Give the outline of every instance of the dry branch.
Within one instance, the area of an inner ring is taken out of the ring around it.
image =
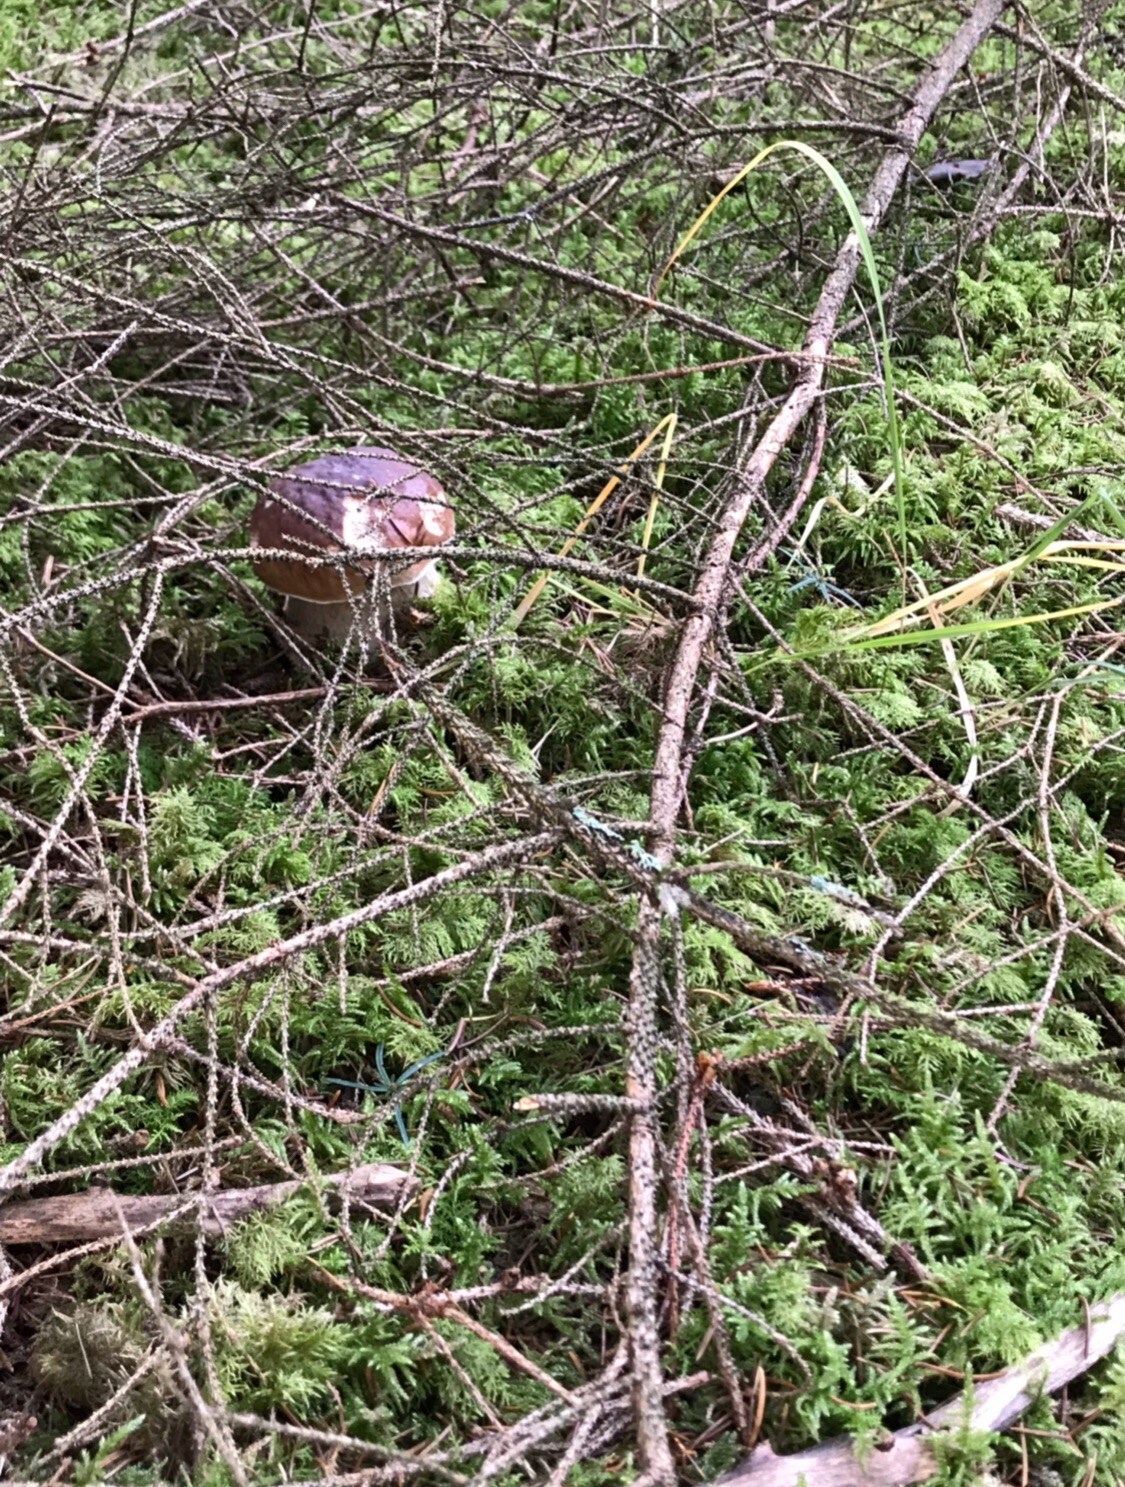
[[[694,592],[699,609],[686,620],[665,688],[665,713],[656,750],[648,827],[648,848],[662,865],[670,864],[688,767],[684,748],[699,668],[723,606],[736,543],[778,457],[814,405],[821,388],[835,329],[861,262],[859,238],[853,229],[846,237],[821,294],[804,343],[805,361],[791,394],[737,472]],[[634,1357],[634,1383],[639,1449],[643,1469],[661,1484],[675,1479],[665,1422],[657,1315],[657,1131],[652,1113],[633,1116],[630,1143],[630,1261],[627,1301]],[[924,131],[957,76],[1000,15],[1005,0],[980,0],[922,82],[898,130],[900,144],[885,155],[874,177],[861,213],[869,233],[881,223]],[[651,895],[641,902],[630,987],[630,1042],[626,1095],[653,1105],[656,1092],[657,1015],[663,910]]]
[[[77,1243],[114,1237],[125,1227],[130,1231],[149,1230],[168,1218],[189,1225],[199,1210],[202,1231],[213,1238],[223,1235],[231,1224],[255,1212],[279,1205],[309,1184],[299,1180],[286,1181],[202,1194],[187,1193],[147,1196],[124,1196],[110,1189],[94,1187],[84,1192],[13,1202],[0,1210],[0,1242],[12,1245]],[[370,1164],[325,1179],[326,1186],[347,1197],[350,1202],[392,1207],[417,1183],[408,1173],[386,1164]]]
[[[1038,532],[1046,531],[1056,525],[1057,518],[1025,510],[1012,503],[1002,503],[995,508],[995,515],[1017,526],[1022,526]],[[1105,534],[1072,524],[1065,528],[1060,535],[1067,538],[1096,543],[1105,542]]]
[[[939,1470],[932,1443],[937,1434],[949,1436],[966,1427],[973,1432],[998,1432],[1010,1426],[1042,1394],[1053,1394],[1111,1352],[1125,1332],[1125,1293],[1118,1293],[1092,1308],[1089,1320],[1062,1333],[1016,1365],[956,1396],[921,1420],[895,1433],[884,1445],[868,1451],[861,1460],[851,1440],[835,1439],[804,1453],[779,1457],[767,1443],[758,1447],[744,1464],[720,1479],[716,1487],[902,1487],[931,1479]]]
[[[3,459],[31,452],[0,528],[18,554],[27,601],[0,617],[0,686],[20,716],[9,772],[52,758],[65,797],[4,790],[21,872],[0,944],[8,1042],[42,1034],[67,1051],[91,1002],[113,997],[97,1041],[119,1054],[0,1174],[0,1201],[143,1066],[191,1059],[208,1071],[203,1147],[175,1151],[177,1163],[203,1155],[204,1192],[137,1200],[100,1192],[0,1206],[0,1242],[63,1244],[0,1282],[0,1302],[122,1236],[182,1222],[211,1234],[296,1185],[212,1191],[217,1152],[254,1141],[263,1109],[358,1125],[391,1112],[319,1105],[289,1035],[310,1036],[305,1002],[338,995],[341,1016],[379,996],[394,1019],[433,1031],[457,1058],[417,1086],[416,1170],[437,1175],[424,1218],[455,1213],[470,1145],[448,1141],[431,1112],[438,1082],[460,1090],[482,1115],[472,1076],[496,1054],[577,1033],[619,1040],[620,1023],[562,1030],[530,1016],[505,1036],[504,963],[513,944],[544,933],[564,973],[586,974],[602,916],[619,930],[639,904],[627,1092],[559,1094],[553,1075],[524,1105],[556,1120],[598,1115],[541,1168],[514,1173],[528,1199],[511,1218],[513,1269],[493,1284],[445,1292],[436,1265],[405,1295],[325,1274],[322,1283],[422,1328],[493,1426],[497,1416],[455,1356],[458,1330],[549,1394],[543,1407],[413,1457],[340,1431],[237,1413],[200,1333],[208,1390],[185,1378],[195,1422],[241,1481],[271,1435],[321,1450],[332,1481],[458,1476],[444,1463],[479,1458],[478,1483],[514,1469],[560,1487],[577,1464],[639,1436],[645,1487],[669,1482],[664,1401],[707,1385],[678,1412],[678,1445],[707,1417],[693,1454],[737,1424],[749,1451],[767,1408],[765,1381],[747,1406],[710,1261],[722,1196],[712,1118],[733,1113],[753,1161],[724,1182],[781,1161],[801,1179],[802,1203],[873,1272],[919,1265],[818,1159],[813,1125],[772,1126],[722,1078],[690,1104],[693,1045],[683,944],[677,943],[669,1019],[676,1041],[676,1085],[656,1088],[667,909],[717,928],[792,999],[863,1009],[863,1032],[924,1026],[1018,1074],[1125,1100],[1111,1050],[1067,1064],[986,1031],[956,1003],[892,993],[796,940],[768,934],[688,887],[693,874],[661,873],[635,840],[639,822],[612,817],[611,768],[576,777],[517,767],[509,743],[479,726],[478,662],[565,652],[574,633],[505,634],[503,576],[548,570],[598,586],[641,596],[639,631],[586,637],[594,677],[649,707],[662,648],[683,637],[667,682],[648,828],[656,857],[669,865],[690,769],[729,709],[772,750],[771,727],[791,721],[744,684],[722,621],[734,574],[762,566],[800,516],[830,424],[827,379],[858,266],[854,236],[837,252],[835,198],[798,181],[799,236],[789,244],[742,216],[727,231],[743,255],[719,296],[703,268],[690,306],[653,304],[646,290],[678,221],[648,219],[654,183],[707,194],[757,118],[779,137],[815,129],[848,179],[873,177],[865,220],[878,226],[929,116],[981,88],[957,73],[999,7],[982,5],[939,59],[908,6],[889,50],[887,19],[832,0],[781,0],[765,23],[740,4],[654,6],[644,77],[614,63],[638,23],[630,6],[562,7],[550,50],[531,49],[519,6],[483,34],[473,6],[415,7],[407,27],[375,0],[349,21],[249,7],[249,42],[218,8],[192,0],[111,40],[19,75],[2,223],[13,333],[0,356]],[[240,512],[248,494],[318,441],[398,440],[457,476],[467,524],[448,571],[491,620],[419,673],[414,654],[395,654],[392,684],[289,646],[270,609],[241,578]],[[682,486],[662,492],[676,535],[652,548],[663,581],[635,574],[636,490],[586,535],[583,553],[560,558],[549,502],[620,464],[600,392],[682,389]],[[210,748],[217,770],[294,792],[292,811],[212,867],[189,863],[190,895],[173,912],[152,895],[169,877],[154,824],[164,803],[141,754],[168,731]],[[556,1178],[618,1147],[631,1118],[630,1213],[561,1274],[534,1236]],[[1009,153],[1024,134],[1036,142],[1001,202],[969,239],[987,236],[1029,176],[1067,103],[1068,83],[1040,125],[1016,61],[989,80],[980,114]],[[230,599],[311,675],[303,681],[251,645],[255,670],[214,687],[188,653],[231,658],[179,622]],[[663,1278],[684,1314],[709,1309],[719,1369],[709,1376],[663,1382]],[[784,266],[800,278],[795,306],[820,301],[801,349],[762,344],[746,304]],[[424,921],[453,885],[484,905],[485,938],[467,948],[427,947]],[[894,754],[936,798],[956,793],[921,757],[816,676],[864,746]],[[775,421],[716,498],[691,449],[729,470],[715,437],[753,409]],[[292,835],[314,862],[314,874],[261,882],[243,904],[229,886]],[[577,1382],[559,1342],[596,1322],[614,1356]],[[441,760],[433,817],[394,804],[406,768]],[[60,485],[100,450],[120,461],[125,496]],[[782,448],[803,432],[808,451],[775,516],[763,487]],[[95,609],[126,632],[128,671],[100,673]],[[1066,934],[1101,934],[1101,912],[1051,866],[1048,883],[1077,910]],[[1037,875],[1040,853],[974,800],[979,827]],[[123,544],[89,557],[60,528],[85,511],[102,528]],[[230,178],[201,184],[182,159],[219,138]],[[1050,500],[985,443],[920,402],[1050,511]],[[165,76],[145,43],[175,24],[189,41]],[[694,421],[688,379],[703,373],[727,411]],[[724,18],[727,50],[693,43],[696,8]],[[495,1024],[464,1039],[468,995],[486,1003],[495,978]],[[968,224],[943,226],[959,243],[917,271],[942,289]],[[771,89],[825,120],[739,107]],[[106,1427],[98,1411],[54,1448],[61,1463]],[[365,798],[357,759],[377,748],[395,760]],[[170,989],[159,1014],[128,1005],[134,981]],[[108,796],[93,771],[123,746],[125,780]],[[66,705],[49,725],[37,699],[62,671]],[[278,915],[271,943],[240,936],[259,909]],[[658,1159],[675,1184],[661,1253]],[[138,1269],[137,1284],[155,1327],[173,1320]],[[662,341],[637,362],[636,331],[663,321]],[[807,1375],[799,1345],[752,1318]],[[235,1013],[236,1052],[218,1041],[218,1014]],[[267,1078],[255,1059],[264,1032],[276,1027]],[[834,1487],[829,1447],[804,1459]],[[67,635],[82,625],[97,643],[72,655]],[[441,820],[442,802],[460,792],[468,814]],[[207,1309],[202,1245],[192,1307]],[[845,41],[857,64],[846,76],[834,63]],[[524,466],[556,470],[542,492]],[[605,1256],[604,1286],[580,1277]],[[794,56],[778,20],[795,14]],[[395,1173],[400,1211],[415,1184]],[[98,1168],[153,1168],[144,1156]]]

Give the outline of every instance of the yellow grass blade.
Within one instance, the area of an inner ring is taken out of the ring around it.
[[[1125,564],[1086,555],[1092,553],[1125,553],[1125,542],[1106,539],[1103,543],[1086,540],[1055,540],[1022,557],[980,572],[945,588],[935,595],[902,607],[872,624],[850,632],[849,639],[866,640],[889,634],[919,620],[925,612],[947,615],[981,599],[1003,582],[1034,562],[1058,562],[1113,573],[1125,573]]]
[[[654,483],[655,487],[646,518],[642,541],[642,552],[638,562],[637,577],[643,577],[645,565],[652,534],[660,493],[662,489],[672,440],[679,416],[673,412],[665,421],[667,425],[661,451],[661,456]]]
[[[620,468],[619,473],[610,478],[586,511],[571,537],[565,542],[558,555],[563,558],[569,553],[592,519],[628,473],[631,466],[648,448],[661,432],[670,425],[674,428],[677,416],[673,413],[665,416],[634,449]],[[518,628],[550,580],[550,572],[542,572],[515,610],[512,621],[512,629]],[[666,438],[664,459],[666,459],[668,442]]]
[[[653,290],[653,298],[657,298],[664,280],[684,251],[699,233],[725,197],[776,150],[791,142],[779,141],[763,149],[726,184],[711,200],[705,209],[681,239],[661,271]]]
[[[886,634],[873,638],[865,636],[851,636],[845,650],[849,652],[889,648],[896,646],[928,643],[934,639],[963,638],[988,634],[1002,630],[1103,612],[1125,604],[1125,594],[1107,600],[1095,601],[1054,611],[979,621],[957,626],[950,626],[913,633]]]
[[[1006,579],[1015,567],[1015,560],[983,571],[948,587],[929,597],[902,607],[872,624],[858,628],[850,633],[849,639],[868,639],[893,632],[920,618],[924,612],[929,611],[945,614],[978,600]]]

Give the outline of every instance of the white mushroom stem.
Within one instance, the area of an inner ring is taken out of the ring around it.
[[[425,567],[410,583],[400,586],[392,585],[392,597],[395,604],[399,603],[398,595],[399,587],[410,590],[410,600],[429,598],[435,592],[440,580],[436,561],[431,561]]]
[[[314,640],[320,638],[346,639],[352,633],[358,616],[361,632],[367,637],[372,636],[380,619],[385,624],[389,616],[386,608],[378,614],[371,592],[357,596],[353,601],[321,602],[289,595],[284,602],[285,621],[301,636]],[[393,576],[390,587],[390,607],[397,617],[406,612],[416,600],[430,597],[435,591],[440,580],[436,561],[431,561],[406,582],[396,582]]]

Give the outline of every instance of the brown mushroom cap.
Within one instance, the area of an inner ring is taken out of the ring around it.
[[[280,549],[317,558],[326,552],[438,546],[453,539],[456,520],[438,479],[385,449],[364,447],[321,457],[271,481],[268,493],[261,495],[250,519],[250,547]],[[267,586],[283,594],[319,603],[340,603],[362,592],[375,565],[357,555],[344,569],[270,557],[253,559],[254,571]],[[389,574],[392,588],[412,583],[429,564],[424,560]]]

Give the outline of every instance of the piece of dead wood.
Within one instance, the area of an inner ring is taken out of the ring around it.
[[[743,1464],[717,1481],[714,1487],[903,1487],[932,1479],[939,1469],[932,1446],[936,1434],[950,1435],[964,1426],[968,1399],[963,1391],[918,1422],[894,1433],[882,1448],[869,1449],[861,1462],[850,1439],[835,1439],[806,1452],[779,1457],[767,1443],[759,1446]],[[1090,1307],[1087,1321],[1056,1336],[1016,1365],[973,1387],[967,1425],[973,1431],[1001,1431],[1014,1422],[1041,1393],[1052,1394],[1111,1352],[1125,1333],[1125,1293],[1119,1293]]]
[[[74,1243],[110,1238],[121,1233],[123,1223],[132,1232],[152,1228],[173,1215],[182,1225],[194,1222],[196,1197],[202,1201],[201,1226],[206,1235],[220,1237],[232,1223],[252,1213],[278,1205],[306,1185],[304,1181],[290,1180],[245,1188],[219,1191],[205,1196],[189,1193],[137,1197],[122,1195],[106,1187],[93,1187],[82,1193],[11,1202],[0,1210],[0,1241],[8,1245]],[[387,1164],[370,1164],[324,1179],[328,1186],[347,1195],[350,1202],[392,1208],[417,1182],[411,1175]]]

